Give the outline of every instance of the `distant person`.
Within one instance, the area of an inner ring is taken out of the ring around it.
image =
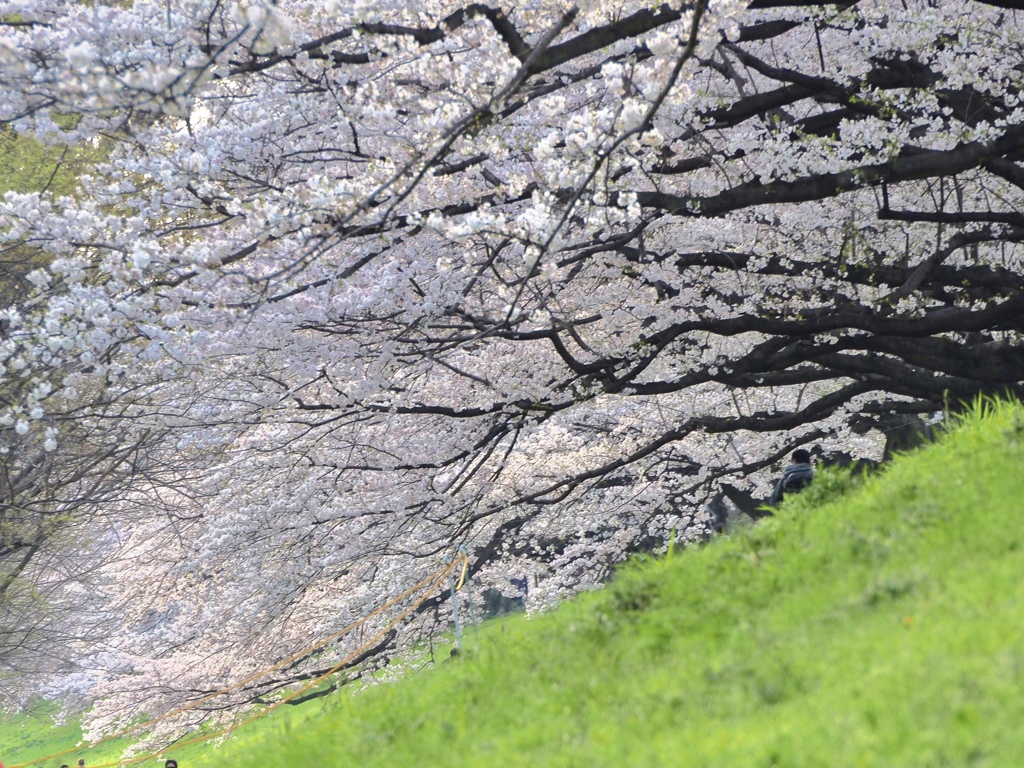
[[[772,507],[781,503],[786,493],[796,493],[808,486],[813,481],[814,471],[811,465],[811,455],[806,449],[798,449],[793,452],[790,465],[786,467],[781,478],[777,483],[768,502]]]

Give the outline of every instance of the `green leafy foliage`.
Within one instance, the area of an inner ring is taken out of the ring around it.
[[[108,149],[100,144],[70,147],[65,145],[44,145],[28,136],[21,135],[9,128],[0,128],[0,196],[9,193],[46,193],[58,197],[75,194],[79,177],[107,154]],[[5,305],[14,303],[30,289],[24,278],[31,270],[48,265],[51,256],[34,248],[22,247],[5,247],[0,258],[0,300]],[[55,120],[63,126],[69,127],[76,117],[58,115]]]
[[[10,129],[2,129],[0,133],[0,194],[10,191],[23,193],[48,191],[57,196],[71,194],[76,187],[78,177],[105,154],[105,149],[98,147],[86,146],[68,147],[64,145],[46,146],[29,137],[20,135]]]

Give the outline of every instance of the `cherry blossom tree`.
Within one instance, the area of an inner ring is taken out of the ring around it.
[[[906,417],[932,417],[979,393],[1021,393],[1023,153],[1021,20],[1000,2],[805,2],[588,3],[224,2],[200,0],[114,4],[21,0],[0,3],[0,120],[45,142],[113,144],[73,197],[7,194],[0,209],[4,246],[37,251],[47,264],[28,275],[37,290],[4,315],[4,445],[48,454],[54,467],[74,466],[82,452],[53,430],[61,413],[95,430],[117,423],[119,449],[138,444],[160,476],[128,472],[110,517],[118,534],[101,592],[117,622],[105,645],[82,653],[74,682],[99,699],[94,727],[198,698],[367,613],[464,550],[474,582],[507,590],[525,578],[533,607],[600,583],[628,553],[705,537],[711,524],[703,508],[725,482],[763,496],[781,459],[796,445],[879,459],[887,430]],[[350,676],[448,624],[447,595],[436,591],[398,633],[384,617],[203,709],[200,716],[316,674],[334,656],[357,650]],[[148,516],[130,508],[154,488],[171,488]]]

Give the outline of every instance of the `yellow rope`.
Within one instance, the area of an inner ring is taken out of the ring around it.
[[[435,572],[425,577],[404,592],[363,617],[351,623],[342,630],[312,645],[273,665],[253,674],[231,686],[219,690],[149,721],[142,722],[81,747],[76,747],[30,761],[11,765],[7,768],[26,768],[32,765],[76,752],[82,752],[142,729],[147,729],[162,721],[191,710],[217,697],[237,690],[268,673],[281,668],[338,639],[409,596],[421,590],[429,582],[430,587],[419,600],[366,642],[325,673],[259,713],[225,729],[173,745],[162,751],[130,759],[102,764],[91,768],[126,765],[144,761],[190,744],[202,742],[230,732],[239,727],[268,714],[335,673],[385,635],[395,625],[419,607],[455,568],[458,559]],[[468,564],[468,557],[460,555],[464,562],[463,575]]]
[[[469,563],[469,558],[464,554],[462,554],[463,563],[460,578],[455,588],[456,591],[460,590],[464,583],[467,574]]]

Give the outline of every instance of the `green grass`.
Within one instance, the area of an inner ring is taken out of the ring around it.
[[[824,472],[810,489],[792,499],[774,518],[727,538],[665,558],[637,561],[622,569],[605,589],[581,597],[543,616],[506,618],[465,634],[466,652],[449,662],[395,684],[333,695],[318,714],[241,731],[221,749],[206,748],[201,765],[226,766],[254,761],[273,766],[688,766],[788,768],[1020,766],[1024,761],[1024,566],[1024,408],[1001,404],[979,406],[960,428],[928,449],[896,460],[883,474],[864,479]]]
[[[24,712],[0,721],[0,757],[6,765],[61,752],[82,742],[82,732],[78,721],[57,725],[51,717],[57,709],[56,705],[40,702],[29,712]],[[101,746],[89,754],[89,763],[95,763],[117,759],[130,742],[118,741]],[[61,759],[50,760],[45,765],[59,766],[63,763],[74,765],[77,761],[79,754],[73,754]]]
[[[60,725],[55,724],[52,717],[57,707],[42,701],[30,712],[0,719],[0,760],[8,766],[72,750],[65,755],[47,760],[38,765],[56,768],[64,763],[74,766],[79,758],[85,759],[88,767],[119,761],[133,740],[128,737],[105,743],[91,749],[85,748],[79,720]],[[281,708],[264,719],[246,727],[243,736],[245,743],[253,748],[258,748],[263,734],[274,734],[321,711],[324,704],[324,699],[317,699],[298,706]],[[168,752],[167,757],[175,757],[184,768],[202,768],[216,765],[221,756],[213,746],[209,743],[199,743]],[[156,761],[146,761],[145,765],[155,765]]]

